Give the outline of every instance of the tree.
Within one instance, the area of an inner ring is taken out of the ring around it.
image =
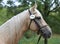
[[[38,3],[41,3],[41,5],[38,6],[42,6],[42,11],[40,8],[40,10],[44,17],[45,15],[45,17],[48,16],[49,16],[50,12],[54,12],[58,11],[59,7],[60,7],[59,4],[60,3],[59,0],[44,0],[46,1],[42,0]],[[55,3],[55,7],[53,7],[54,5]],[[44,4],[42,4],[42,3],[43,3]],[[38,9],[39,9],[39,8],[38,7]],[[52,9],[51,10],[51,8],[52,8]]]
[[[52,12],[57,12],[58,11],[59,13],[60,9],[59,10],[60,6],[60,1],[59,0],[19,0],[17,1],[23,4],[21,5],[20,5],[17,7],[16,6],[15,4],[14,6],[14,2],[10,0],[8,0],[7,3],[8,5],[9,3],[10,7],[7,7],[7,13],[8,11],[12,12],[17,10],[16,8],[20,8],[22,7],[24,9],[21,9],[21,11],[30,7],[28,6],[31,5],[31,7],[34,3],[36,1],[38,6],[38,9],[45,18],[48,16],[50,16],[48,15]],[[19,12],[20,11],[16,12],[18,13],[14,12],[15,13],[18,14]],[[31,3],[32,3],[33,4],[31,4]]]
[[[60,1],[58,0],[19,0],[21,2],[24,4],[25,4],[25,6],[29,3],[26,1],[32,2],[32,6],[33,5],[35,1],[36,1],[38,6],[38,10],[42,13],[42,15],[46,17],[47,16],[49,16],[50,12],[54,12],[58,11],[60,6],[58,5],[60,5]],[[54,6],[55,6],[55,7],[54,8]]]
[[[13,1],[9,0],[7,2],[8,5],[9,3],[9,6],[6,5],[7,11],[7,17],[10,18],[10,17],[15,15],[19,13],[17,13],[18,11],[17,10],[17,6],[15,5]]]
[[[2,0],[0,0],[0,9],[1,11],[3,7],[2,3],[1,5]]]

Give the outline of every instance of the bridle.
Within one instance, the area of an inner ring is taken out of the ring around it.
[[[31,18],[30,19],[30,23],[28,29],[30,29],[30,26],[33,20],[39,29],[37,33],[39,34],[40,33],[42,34],[39,36],[37,44],[39,43],[39,41],[43,35],[43,33],[41,29],[49,25],[46,25],[42,27],[41,27],[37,21],[38,20],[42,19],[40,17],[36,17],[32,14],[30,10],[28,10],[30,15],[30,17],[33,17]],[[44,44],[47,44],[47,38],[45,36],[44,40]]]

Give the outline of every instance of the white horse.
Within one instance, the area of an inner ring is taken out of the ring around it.
[[[0,44],[18,44],[18,42],[24,34],[28,29],[28,28],[30,21],[30,15],[28,10],[27,10],[23,11],[23,12],[18,14],[10,19],[2,25],[0,27]],[[41,17],[41,18],[40,22],[41,26],[47,25],[47,24],[44,20],[40,12],[36,9],[37,7],[36,3],[34,6],[29,9],[36,17]],[[38,31],[38,29],[37,25],[33,22],[32,21],[30,28],[32,30],[36,32]],[[47,32],[48,33],[52,33],[50,27],[49,26],[45,26],[47,27],[45,28]],[[47,31],[48,30],[50,31]]]

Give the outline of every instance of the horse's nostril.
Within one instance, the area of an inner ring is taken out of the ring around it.
[[[48,35],[48,38],[52,37],[51,36],[51,31]]]
[[[50,38],[51,37],[51,33],[49,32],[45,32],[47,33],[43,33],[43,37],[46,38]]]
[[[50,38],[52,33],[49,28],[45,27],[41,29],[42,34],[44,38]]]

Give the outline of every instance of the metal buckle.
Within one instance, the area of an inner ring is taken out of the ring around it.
[[[35,19],[35,15],[31,14],[33,15],[30,15],[30,19]]]

